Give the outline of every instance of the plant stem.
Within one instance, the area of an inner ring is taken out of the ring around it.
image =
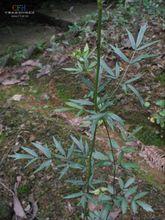
[[[89,194],[90,188],[90,183],[89,185],[91,175],[92,173],[92,155],[95,148],[96,133],[97,131],[97,125],[96,125],[93,136],[90,150],[89,155],[87,159],[87,164],[86,179],[86,193]],[[86,203],[84,212],[85,216],[85,220],[87,219],[88,213],[88,200]]]
[[[115,155],[111,140],[110,134],[109,133],[108,126],[105,120],[103,122],[106,130],[109,142],[112,154],[113,160],[113,183],[112,183],[114,190],[115,188],[115,184],[116,180],[115,182],[116,178],[116,166]]]
[[[100,73],[100,67],[101,49],[101,34],[102,20],[102,16],[103,4],[102,0],[97,0],[98,10],[98,16],[97,39],[97,66],[95,79],[94,92],[94,107],[96,112],[98,109],[98,105],[97,101],[98,95],[99,77]],[[92,173],[92,155],[94,151],[95,147],[96,135],[97,129],[97,125],[96,123],[94,130],[91,145],[89,152],[89,155],[87,159],[87,163],[86,178],[86,193],[88,194],[90,190],[90,180]],[[88,202],[87,200],[84,212],[85,216],[84,219],[87,219],[88,215]]]
[[[101,36],[102,20],[102,16],[103,4],[102,0],[97,0],[98,10],[98,19],[97,23],[98,21],[97,34],[97,67],[95,80],[94,93],[94,100],[95,108],[97,111],[97,104],[98,90],[99,82],[100,66],[101,50]]]

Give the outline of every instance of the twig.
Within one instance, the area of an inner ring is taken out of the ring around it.
[[[4,187],[2,188],[4,188],[14,196],[15,195],[13,191],[8,188],[3,182],[2,183],[0,179],[0,185]]]
[[[125,77],[126,76],[129,69],[131,63],[135,55],[136,51],[134,51],[131,57],[129,64],[128,64],[124,73],[121,79],[118,83],[116,87],[112,93],[110,97],[110,99],[113,97],[119,88],[122,82],[124,81]]]

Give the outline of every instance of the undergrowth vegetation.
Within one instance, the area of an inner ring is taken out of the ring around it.
[[[72,55],[75,61],[74,66],[63,69],[70,73],[80,77],[86,88],[87,94],[81,99],[71,99],[66,102],[66,107],[60,109],[56,109],[56,112],[71,111],[75,112],[79,115],[83,115],[87,124],[88,122],[90,136],[89,140],[82,135],[78,137],[71,135],[67,146],[63,146],[61,142],[57,137],[53,137],[53,143],[51,147],[43,145],[38,142],[32,143],[33,147],[21,147],[22,151],[10,156],[17,160],[24,159],[28,161],[26,167],[34,164],[39,165],[34,172],[35,173],[45,170],[51,167],[54,172],[59,172],[59,179],[64,179],[68,185],[75,186],[76,191],[63,197],[66,199],[76,200],[80,210],[80,217],[83,219],[98,219],[104,220],[112,218],[112,214],[116,212],[122,216],[128,213],[132,216],[138,214],[140,207],[148,212],[153,212],[152,206],[143,201],[143,197],[147,196],[147,192],[139,191],[138,183],[132,171],[133,169],[137,170],[139,166],[133,161],[126,158],[125,155],[134,153],[136,148],[125,146],[119,146],[119,143],[111,137],[111,132],[117,131],[125,142],[134,140],[134,136],[127,133],[124,127],[125,123],[123,119],[111,110],[116,104],[118,90],[122,90],[124,95],[133,94],[139,101],[142,108],[147,106],[135,85],[143,76],[142,74],[136,74],[132,77],[128,79],[127,74],[130,68],[142,61],[156,56],[144,51],[158,42],[145,42],[144,35],[147,29],[147,23],[141,26],[136,38],[133,35],[129,30],[126,30],[131,48],[132,52],[129,56],[122,51],[119,47],[112,45],[106,45],[107,43],[104,39],[104,32],[102,31],[103,11],[103,4],[102,0],[98,0],[97,31],[96,35],[97,41],[96,47],[92,48],[87,44],[81,49],[76,50]],[[103,49],[109,46],[114,56],[119,58],[117,62],[111,68],[107,63],[104,56]],[[104,150],[104,146],[98,146],[97,141],[97,133],[99,128],[103,129],[107,136],[107,141],[108,149]],[[151,119],[163,128],[164,124],[161,118],[165,113],[161,108]],[[53,51],[59,46],[53,37],[51,40]],[[69,29],[73,32],[81,31],[76,25]],[[102,173],[102,168],[106,168],[108,176]],[[161,100],[156,104],[163,109]],[[121,68],[124,62],[125,68]]]

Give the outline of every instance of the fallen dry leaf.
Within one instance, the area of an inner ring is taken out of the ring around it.
[[[139,156],[143,157],[148,164],[151,168],[155,168],[163,172],[165,172],[165,155],[163,150],[159,149],[154,146],[147,146],[143,145],[142,148],[143,149],[139,152]]]
[[[46,75],[49,75],[51,71],[51,67],[48,63],[48,65],[42,66],[44,67],[40,69],[39,72],[36,77],[39,78]]]
[[[30,60],[28,60],[26,61],[20,65],[23,66],[29,66],[41,68],[42,66],[42,64],[38,61]]]
[[[70,59],[70,57],[68,56],[63,56],[65,55],[61,56],[57,64],[60,65],[66,64]]]
[[[22,82],[20,81],[25,81],[29,79],[29,76],[27,74],[33,70],[34,70],[35,67],[34,66],[26,65],[27,66],[22,66],[16,67],[18,66],[7,68],[0,68],[0,82],[1,84],[6,86],[7,85],[12,85],[17,84]]]
[[[20,83],[22,81],[15,79],[9,79],[11,80],[7,79],[3,81],[2,84],[2,85],[7,86],[8,85],[12,85]]]
[[[27,214],[29,215],[28,219],[30,220],[34,220],[35,219],[37,215],[38,209],[37,201],[34,200],[34,198],[33,194],[30,194],[29,199],[30,205],[29,209],[30,208]]]
[[[22,220],[27,219],[26,215],[22,206],[17,196],[14,194],[13,197],[13,202],[14,210],[16,217],[22,218],[19,220]]]

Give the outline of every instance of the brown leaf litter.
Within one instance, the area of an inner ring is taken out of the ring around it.
[[[32,193],[29,197],[29,203],[26,208],[23,207],[21,202],[18,197],[17,192],[17,190],[19,186],[21,183],[22,178],[21,176],[17,176],[16,181],[14,185],[14,189],[13,191],[10,189],[0,180],[0,185],[12,195],[13,199],[13,207],[14,215],[12,216],[12,220],[34,220],[36,218],[38,210],[38,206],[36,201],[35,201]]]

